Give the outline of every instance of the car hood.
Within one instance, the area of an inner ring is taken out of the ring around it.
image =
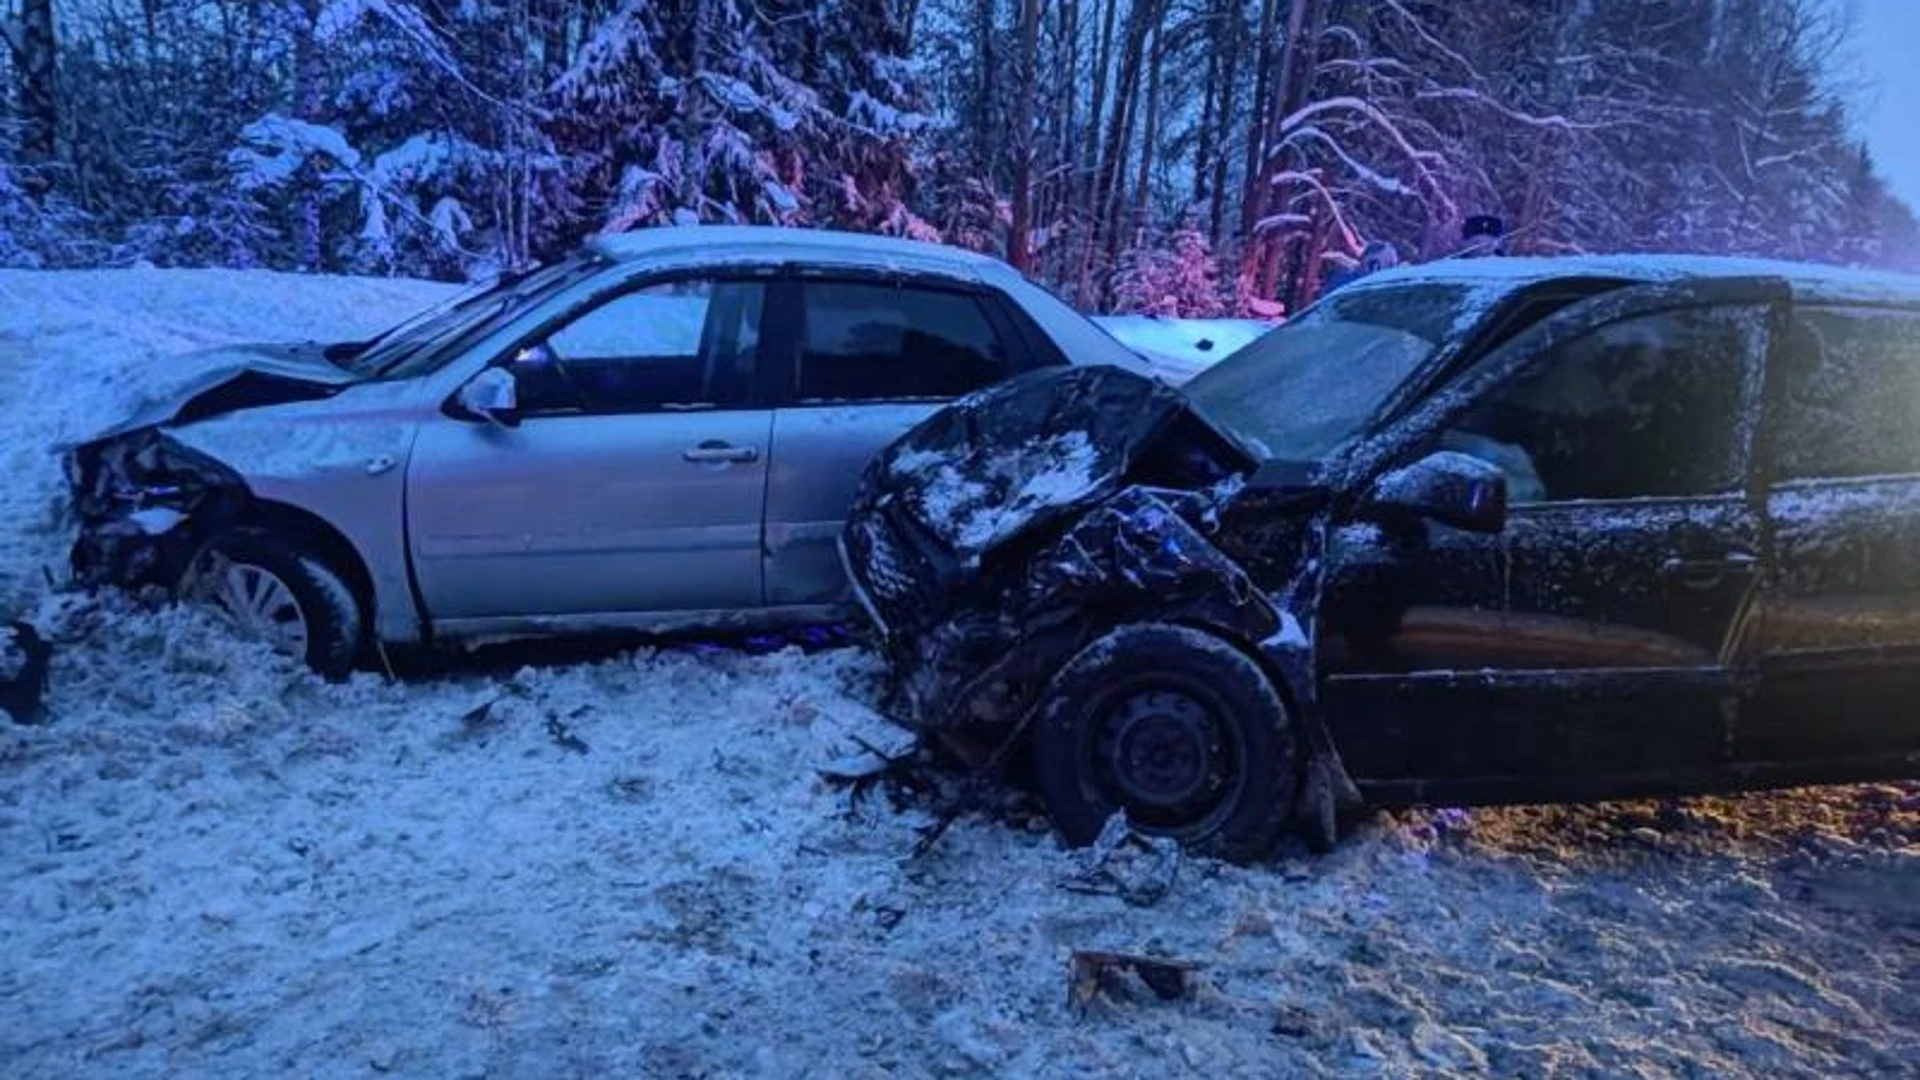
[[[172,357],[132,369],[116,382],[114,418],[96,429],[81,442],[94,442],[145,427],[210,417],[243,409],[327,397],[363,378],[326,360],[324,342],[238,344]]]
[[[1120,488],[1139,451],[1186,405],[1184,397],[1163,383],[1113,366],[1054,368],[1020,377],[962,399],[934,414],[889,447],[868,467],[861,502],[888,504],[963,563],[969,563],[1036,525],[1102,499]]]

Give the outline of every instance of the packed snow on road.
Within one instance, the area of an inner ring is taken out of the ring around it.
[[[913,792],[852,791],[820,775],[903,737],[880,713],[881,665],[857,648],[761,655],[697,646],[647,649],[574,665],[466,668],[397,682],[367,673],[333,686],[230,634],[200,612],[60,589],[68,527],[53,447],[114,420],[116,392],[186,349],[266,338],[357,338],[445,294],[441,285],[217,271],[0,273],[0,462],[0,624],[25,618],[55,646],[44,724],[0,723],[0,1056],[6,1076],[1174,1076],[1396,1075],[1888,1076],[1920,1074],[1920,803],[1911,787],[1873,786],[1665,804],[1425,813],[1369,821],[1334,854],[1243,869],[1125,845],[1097,854],[1061,850],[1035,808],[1017,803],[963,818],[921,857],[909,854],[935,809]],[[1165,999],[1133,975],[1069,979],[1073,956],[1106,951],[1192,962],[1184,992]]]

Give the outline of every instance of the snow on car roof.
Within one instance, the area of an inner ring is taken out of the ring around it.
[[[1584,256],[1459,258],[1383,269],[1348,287],[1356,290],[1421,282],[1457,282],[1477,284],[1512,283],[1515,287],[1561,278],[1611,278],[1650,283],[1709,278],[1768,277],[1782,279],[1802,298],[1854,302],[1920,302],[1920,276],[1810,263],[1755,258],[1673,254],[1629,254]]]
[[[599,237],[589,242],[589,248],[610,259],[627,261],[697,255],[702,262],[733,259],[792,259],[911,270],[927,270],[973,279],[999,264],[996,260],[964,249],[892,237],[795,227],[765,226],[682,225],[653,227]]]

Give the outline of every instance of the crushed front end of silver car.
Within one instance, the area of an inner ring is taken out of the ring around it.
[[[236,521],[252,495],[241,473],[173,434],[185,426],[262,407],[327,399],[353,384],[357,377],[327,360],[328,347],[317,343],[238,345],[189,354],[134,377],[125,392],[131,403],[125,414],[87,440],[63,450],[62,460],[79,532],[69,557],[74,581],[85,588],[112,585],[139,591],[151,588],[174,589],[197,550]]]
[[[148,426],[68,450],[64,461],[78,532],[69,557],[74,584],[84,587],[116,586],[140,593],[153,588],[171,592],[181,580],[195,554],[213,537],[237,520],[250,497],[243,479],[232,469],[168,436],[160,429]]]

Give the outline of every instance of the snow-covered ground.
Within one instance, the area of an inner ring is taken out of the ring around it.
[[[1920,804],[1909,789],[1879,786],[1656,806],[1439,813],[1371,823],[1332,856],[1248,869],[1185,861],[1166,895],[1144,905],[1073,889],[1080,862],[1023,814],[964,819],[920,860],[907,858],[926,811],[852,799],[813,771],[893,732],[875,710],[878,663],[858,650],[752,656],[701,650],[645,651],[575,666],[327,685],[227,635],[199,614],[48,594],[38,567],[58,564],[66,537],[52,517],[58,477],[41,451],[126,364],[163,363],[168,350],[266,336],[351,336],[398,316],[436,291],[416,285],[206,272],[0,274],[0,462],[0,619],[26,611],[60,642],[47,727],[0,726],[0,1071],[6,1077],[1178,1076],[1409,1075],[1760,1077],[1920,1075]],[[1080,949],[1155,951],[1203,963],[1191,1000],[1164,1002],[1137,985],[1070,1007],[1066,961]]]

